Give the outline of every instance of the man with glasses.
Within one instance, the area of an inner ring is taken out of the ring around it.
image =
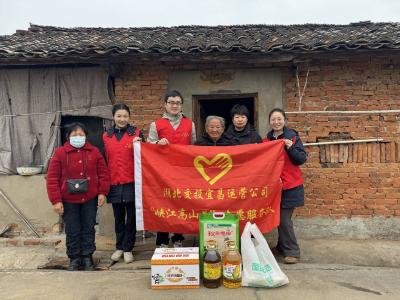
[[[196,135],[195,126],[191,119],[185,117],[182,112],[183,97],[178,91],[173,90],[166,93],[164,97],[164,104],[165,112],[161,118],[150,124],[149,135],[147,141],[150,143],[163,145],[174,144],[180,144],[187,145],[194,144],[196,140]],[[156,246],[161,247],[168,247],[169,241],[169,233],[165,232],[157,232]],[[181,247],[184,239],[183,235],[175,233],[171,238],[174,247]]]

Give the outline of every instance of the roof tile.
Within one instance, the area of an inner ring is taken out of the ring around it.
[[[49,26],[32,25],[27,32],[19,30],[14,35],[0,36],[0,58],[2,62],[21,58],[38,59],[79,55],[81,57],[94,57],[98,55],[121,55],[134,52],[145,53],[163,53],[178,52],[185,53],[219,51],[226,52],[234,51],[267,53],[273,51],[293,51],[310,52],[324,50],[337,50],[378,49],[382,48],[393,49],[400,49],[400,23],[382,23],[360,22],[347,25],[306,24],[302,25],[248,25],[226,26],[195,26],[127,28],[64,28]]]

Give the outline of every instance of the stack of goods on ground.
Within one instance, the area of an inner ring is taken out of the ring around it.
[[[151,260],[151,288],[156,289],[183,288],[199,288],[200,279],[199,272],[199,251],[198,247],[192,247],[190,248],[156,248]]]
[[[206,288],[217,288],[222,285],[227,288],[238,288],[242,286],[251,287],[261,287],[272,288],[281,286],[289,283],[287,276],[282,272],[271,251],[263,235],[255,224],[247,223],[239,241],[239,222],[237,216],[229,213],[201,213],[200,218],[200,249],[195,247],[189,248],[157,248],[151,260],[151,285],[153,289],[174,288],[199,288],[200,274]],[[241,241],[241,247],[238,246]]]

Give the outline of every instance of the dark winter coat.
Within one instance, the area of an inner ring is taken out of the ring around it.
[[[255,129],[252,125],[248,123],[244,129],[243,131],[236,131],[234,125],[232,124],[231,123],[223,135],[223,138],[228,141],[231,145],[237,145],[250,144],[261,143],[262,139]]]
[[[78,203],[84,203],[95,198],[100,194],[107,195],[109,191],[110,181],[109,173],[104,159],[99,150],[88,142],[81,148],[75,148],[67,141],[63,146],[56,149],[50,162],[46,179],[46,183],[48,196],[51,203],[55,204],[59,202]],[[89,179],[88,190],[86,193],[69,194],[67,190],[67,179],[83,179],[85,178]],[[67,164],[67,156],[68,158],[68,167]]]
[[[282,198],[281,206],[285,208],[299,207],[304,205],[304,191],[303,182],[304,182],[301,171],[299,167],[302,164],[307,160],[307,154],[304,149],[303,145],[297,131],[284,127],[282,134],[276,138],[273,135],[273,131],[270,131],[267,135],[265,141],[272,141],[278,139],[288,139],[294,143],[288,150],[285,146],[285,165],[281,177],[283,185]]]
[[[225,138],[223,134],[217,141],[212,140],[207,133],[204,136],[195,142],[195,145],[204,146],[226,146],[235,145],[233,140],[230,141]]]

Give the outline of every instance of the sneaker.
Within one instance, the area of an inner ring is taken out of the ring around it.
[[[121,258],[124,252],[121,250],[117,250],[112,254],[111,259],[113,261],[118,262]]]
[[[132,252],[124,252],[123,254],[124,258],[124,262],[127,263],[125,264],[132,263],[134,259]]]
[[[181,248],[182,246],[182,241],[177,241],[173,243],[173,247],[176,248]]]
[[[299,258],[298,257],[286,256],[285,256],[283,260],[284,263],[287,264],[295,264],[299,262]]]
[[[166,248],[170,247],[166,244],[162,244],[160,245],[156,245],[157,248]]]

